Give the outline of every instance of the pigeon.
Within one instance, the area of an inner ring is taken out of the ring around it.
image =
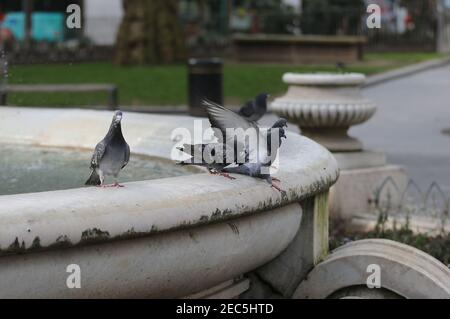
[[[260,120],[264,116],[267,111],[267,100],[270,95],[265,93],[261,93],[256,96],[253,100],[249,101],[239,110],[238,114],[240,115],[249,121],[256,122]]]
[[[184,144],[183,147],[177,148],[181,151],[191,156],[190,160],[178,162],[179,165],[194,165],[206,167],[211,174],[224,176],[229,179],[236,179],[228,174],[223,172],[223,169],[231,164],[239,162],[239,156],[243,156],[244,160],[248,160],[248,153],[246,153],[245,148],[239,148],[243,153],[239,153],[226,145],[222,143],[212,143],[208,144]],[[196,161],[196,156],[201,155],[200,162]]]
[[[286,138],[284,127],[287,127],[287,121],[284,119],[277,120],[273,126],[267,131],[267,135],[262,134],[260,127],[254,121],[250,121],[242,116],[227,109],[222,106],[210,101],[205,100],[203,104],[205,105],[207,114],[212,127],[216,129],[215,134],[219,131],[222,136],[217,136],[219,140],[223,138],[227,145],[235,145],[236,141],[234,136],[227,136],[226,130],[231,128],[247,130],[252,129],[256,130],[258,140],[257,147],[248,150],[249,154],[249,160],[236,167],[225,167],[222,172],[229,173],[236,173],[264,179],[274,188],[281,192],[284,192],[272,182],[280,180],[272,178],[268,172],[277,151],[281,144],[281,137]],[[274,131],[278,131],[279,136],[278,145],[272,145],[271,136]],[[260,138],[267,138],[266,143],[259,143]],[[267,148],[263,145],[266,144]]]
[[[287,138],[284,127],[287,127],[287,122],[285,119],[281,118],[269,129],[267,134],[268,156],[270,157],[270,161],[266,164],[258,163],[246,163],[240,166],[236,167],[232,167],[224,168],[224,173],[234,173],[263,179],[267,181],[272,187],[282,193],[286,192],[277,186],[278,185],[273,184],[273,181],[280,182],[280,180],[271,176],[268,172],[275,158],[277,153],[277,149],[272,149],[272,143],[271,138],[273,130],[279,130],[278,138],[279,138],[278,144],[278,148],[280,147],[282,142],[282,138]],[[265,172],[262,170],[265,169]]]
[[[279,118],[268,131],[267,136],[268,154],[271,159],[270,163],[272,163],[275,159],[276,154],[278,150],[282,143],[282,138],[283,138],[287,139],[286,132],[284,128],[286,127],[287,129],[287,120],[283,118]],[[276,149],[272,149],[272,134],[274,131],[278,131],[278,142],[277,147]]]
[[[120,171],[128,164],[130,156],[130,148],[123,136],[121,128],[122,111],[116,111],[114,115],[108,132],[102,141],[96,145],[91,161],[91,175],[85,184],[104,187],[124,187],[117,182],[117,178]],[[111,185],[104,185],[104,180],[106,176],[113,176],[115,182]]]
[[[339,60],[336,64],[336,68],[341,72],[343,72],[341,73],[345,72],[347,67],[345,63],[340,61]]]

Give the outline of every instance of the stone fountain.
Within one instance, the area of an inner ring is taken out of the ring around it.
[[[333,298],[374,297],[373,289],[365,289],[367,264],[386,265],[390,271],[385,274],[381,289],[375,289],[377,297],[432,298],[448,298],[450,294],[450,270],[433,258],[413,248],[393,242],[376,240],[354,242],[328,253],[328,189],[338,178],[338,165],[330,152],[307,138],[289,132],[279,154],[280,161],[278,175],[286,192],[282,195],[270,188],[266,182],[242,176],[232,181],[205,173],[138,181],[125,184],[126,188],[110,189],[87,187],[32,193],[22,191],[9,195],[0,195],[0,298],[298,298]],[[39,146],[74,150],[92,149],[108,127],[111,116],[110,112],[83,110],[0,107],[0,151],[7,145],[18,148]],[[194,117],[128,113],[122,125],[132,152],[132,161],[141,156],[170,160],[178,138],[174,131],[182,128],[194,133]],[[67,283],[77,267],[80,280],[79,288]]]

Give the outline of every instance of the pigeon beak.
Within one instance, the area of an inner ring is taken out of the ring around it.
[[[120,124],[122,119],[122,115],[121,114],[117,114],[114,119],[114,125],[116,126]]]

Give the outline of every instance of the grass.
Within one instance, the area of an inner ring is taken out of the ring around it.
[[[119,97],[121,105],[185,105],[187,100],[187,69],[185,65],[123,67],[107,63],[85,63],[81,64],[18,65],[10,67],[9,84],[65,83],[113,83],[119,87]],[[252,97],[260,92],[266,92],[277,95],[285,91],[287,87],[281,80],[282,75],[287,72],[334,72],[338,71],[335,65],[298,65],[276,64],[239,64],[231,62],[224,65],[224,91],[227,104],[238,104]],[[55,93],[49,94],[41,93],[11,94],[8,98],[8,104],[13,105],[56,106],[104,105],[106,101],[106,94],[96,93],[83,94],[63,93]],[[439,54],[429,53],[385,53],[381,54],[367,54],[364,61],[347,66],[346,72],[359,72],[370,75],[386,71],[407,65],[439,57]]]

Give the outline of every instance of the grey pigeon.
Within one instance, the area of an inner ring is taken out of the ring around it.
[[[267,135],[268,155],[271,159],[268,164],[256,163],[246,163],[240,166],[236,167],[230,167],[224,168],[223,172],[230,173],[234,173],[263,179],[267,181],[271,186],[282,193],[286,193],[283,190],[273,183],[273,181],[281,182],[267,173],[276,156],[277,149],[272,149],[271,137],[274,130],[279,130],[278,136],[279,140],[278,143],[278,147],[280,147],[282,142],[282,138],[287,138],[285,132],[284,127],[287,127],[287,122],[285,119],[281,118],[269,129]],[[262,172],[263,167],[266,172]]]
[[[265,93],[259,93],[253,100],[249,101],[239,110],[238,114],[240,115],[249,121],[255,122],[260,120],[265,114],[267,111],[267,100],[270,95]]]
[[[277,146],[278,148],[281,146],[282,142],[282,138],[287,138],[286,133],[284,128],[287,127],[287,120],[283,118],[279,118],[268,131],[267,136],[268,154],[271,159],[270,164],[274,161],[276,154],[278,150],[277,148],[272,149],[272,135],[274,131],[278,131],[278,142]]]
[[[108,132],[105,137],[95,148],[91,161],[91,175],[85,184],[89,185],[109,187],[124,187],[117,182],[117,178],[120,171],[128,164],[130,156],[130,148],[123,136],[121,128],[122,111],[116,111],[113,118]],[[108,186],[104,186],[104,180],[106,176],[114,176],[114,184]]]
[[[222,170],[228,173],[236,173],[264,179],[268,181],[271,186],[280,191],[282,190],[272,182],[280,180],[272,178],[269,174],[260,171],[263,167],[268,170],[272,163],[280,145],[282,137],[286,138],[284,127],[287,127],[287,121],[284,119],[280,119],[267,131],[267,135],[263,135],[261,130],[254,121],[250,121],[240,115],[217,104],[209,101],[203,101],[212,127],[217,129],[223,135],[219,139],[224,135],[224,140],[227,145],[232,145],[236,143],[235,136],[227,136],[226,132],[227,128],[241,129],[245,130],[252,129],[256,130],[258,139],[266,138],[267,143],[259,143],[255,149],[249,149],[249,158],[252,162],[248,161],[237,167],[227,167]],[[279,140],[275,148],[272,144],[271,137],[274,131],[278,131]],[[263,147],[266,144],[267,148]]]
[[[239,156],[241,156],[245,159],[242,161],[248,160],[248,155],[245,151],[245,148],[241,148],[242,153],[240,154],[231,147],[229,147],[225,144],[221,143],[210,143],[208,144],[184,144],[179,150],[191,156],[189,160],[179,162],[178,165],[194,165],[206,167],[211,174],[223,176],[230,179],[235,179],[228,174],[223,172],[223,169],[231,164],[239,162]],[[202,156],[199,159],[198,156]]]

